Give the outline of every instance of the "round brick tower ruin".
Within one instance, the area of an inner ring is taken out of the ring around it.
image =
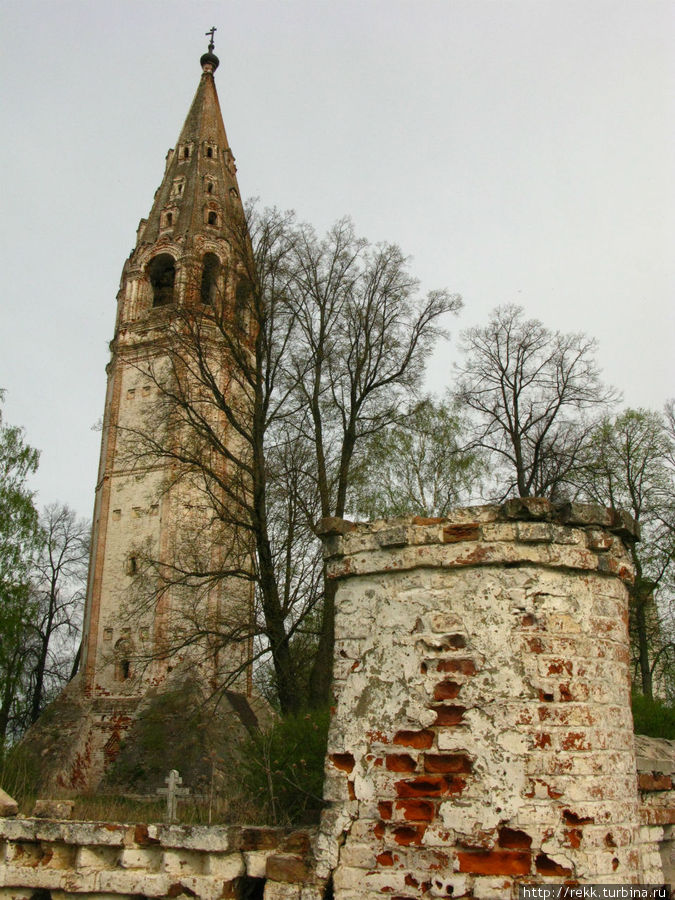
[[[329,572],[339,583],[337,598],[335,691],[337,705],[331,727],[321,854],[325,867],[334,869],[335,900],[358,900],[384,895],[402,898],[429,896],[518,897],[518,883],[630,883],[639,881],[637,791],[630,697],[627,586],[633,576],[625,543],[636,539],[634,523],[627,517],[602,508],[572,504],[556,509],[546,500],[523,499],[492,507],[457,510],[447,519],[410,518],[356,525],[340,520],[324,520],[322,528]]]

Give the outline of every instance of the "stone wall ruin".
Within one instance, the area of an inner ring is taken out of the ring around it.
[[[333,871],[335,900],[365,900],[386,894],[395,897],[517,897],[519,883],[631,883],[663,880],[653,836],[641,832],[630,699],[627,584],[634,577],[626,544],[637,537],[631,519],[603,508],[570,504],[557,510],[546,500],[524,499],[498,506],[455,511],[447,520],[412,518],[355,525],[338,520],[324,521],[324,543],[330,575],[338,580],[335,671],[337,706],[330,733],[320,864]],[[668,781],[671,808],[662,807],[657,815],[672,822],[672,783]]]
[[[675,775],[674,742],[633,737],[630,707],[627,586],[633,577],[627,545],[637,535],[629,517],[597,507],[570,505],[556,509],[545,500],[531,499],[456,511],[446,519],[409,518],[363,524],[324,519],[322,529],[329,574],[339,582],[336,600],[335,709],[330,731],[321,827],[300,837],[269,829],[204,828],[43,822],[33,819],[0,819],[0,900],[27,900],[44,888],[53,899],[76,894],[104,899],[161,896],[260,897],[269,900],[370,900],[385,896],[398,900],[432,897],[516,898],[519,883],[664,883],[674,878]]]

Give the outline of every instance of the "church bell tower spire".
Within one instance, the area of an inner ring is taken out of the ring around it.
[[[171,346],[190,312],[208,324],[220,310],[228,317],[247,267],[241,261],[249,246],[233,155],[224,126],[214,79],[220,61],[214,52],[215,27],[210,30],[208,50],[200,59],[202,74],[175,148],[168,152],[164,174],[148,216],[140,222],[135,247],[124,265],[118,294],[115,332],[111,347],[99,469],[96,492],[90,566],[83,632],[81,674],[84,693],[98,704],[89,735],[92,763],[88,783],[95,783],[123,735],[123,723],[109,734],[116,709],[133,710],[151,688],[160,687],[184,659],[155,651],[166,641],[167,625],[177,608],[172,590],[158,591],[135,620],[125,613],[141,562],[141,553],[153,559],[158,571],[175,563],[179,541],[189,527],[201,534],[209,554],[215,543],[209,528],[213,515],[176,480],[169,456],[147,456],[129,450],[128,436],[137,436],[154,421],[160,423],[164,400],[161,388],[162,373],[175,364]],[[204,602],[247,623],[251,608],[251,584],[245,579],[211,589]],[[230,686],[249,697],[252,683],[245,663],[247,647],[238,646],[230,668],[241,673]],[[227,372],[230,365],[225,348],[219,342],[216,328],[207,343],[218,371]],[[229,439],[226,421],[211,423],[221,431],[224,447]],[[178,430],[172,438],[179,442],[185,438]]]

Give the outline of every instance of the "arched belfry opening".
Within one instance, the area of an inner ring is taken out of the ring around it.
[[[156,307],[170,304],[174,302],[175,267],[175,260],[170,254],[164,253],[153,258],[147,266],[147,273],[152,287],[153,295],[152,307]]]
[[[200,294],[201,302],[206,305],[214,305],[217,298],[218,282],[218,278],[220,271],[220,261],[217,255],[211,252],[204,254],[203,261]]]

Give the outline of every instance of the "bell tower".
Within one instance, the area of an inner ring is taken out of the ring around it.
[[[168,631],[180,613],[180,601],[192,589],[197,602],[247,626],[252,610],[252,583],[240,573],[252,564],[238,560],[239,578],[214,580],[206,586],[186,576],[181,547],[188,534],[200,536],[200,551],[222,568],[228,542],[214,526],[213,509],[195,494],[197,478],[183,478],[177,467],[181,447],[190,440],[183,423],[168,422],[171,379],[181,367],[185,385],[191,364],[175,351],[175,341],[184,341],[198,319],[204,342],[198,351],[207,355],[211,371],[226,372],[233,364],[209,317],[235,316],[235,307],[246,279],[244,258],[250,250],[233,157],[225,131],[214,79],[220,60],[214,55],[213,28],[208,50],[200,59],[202,75],[175,148],[167,153],[165,171],[148,217],[139,223],[136,245],[123,267],[108,374],[83,635],[80,677],[85,696],[127,712],[152,688],[157,688],[195,649],[174,650]],[[228,687],[247,697],[251,692],[248,646],[244,637],[231,650],[221,648],[202,664],[202,676],[215,678],[217,669],[234,673]],[[227,422],[217,408],[204,413],[224,444],[235,439],[229,435]],[[191,388],[199,405],[199,383]],[[180,570],[183,578],[172,579],[169,573]]]

